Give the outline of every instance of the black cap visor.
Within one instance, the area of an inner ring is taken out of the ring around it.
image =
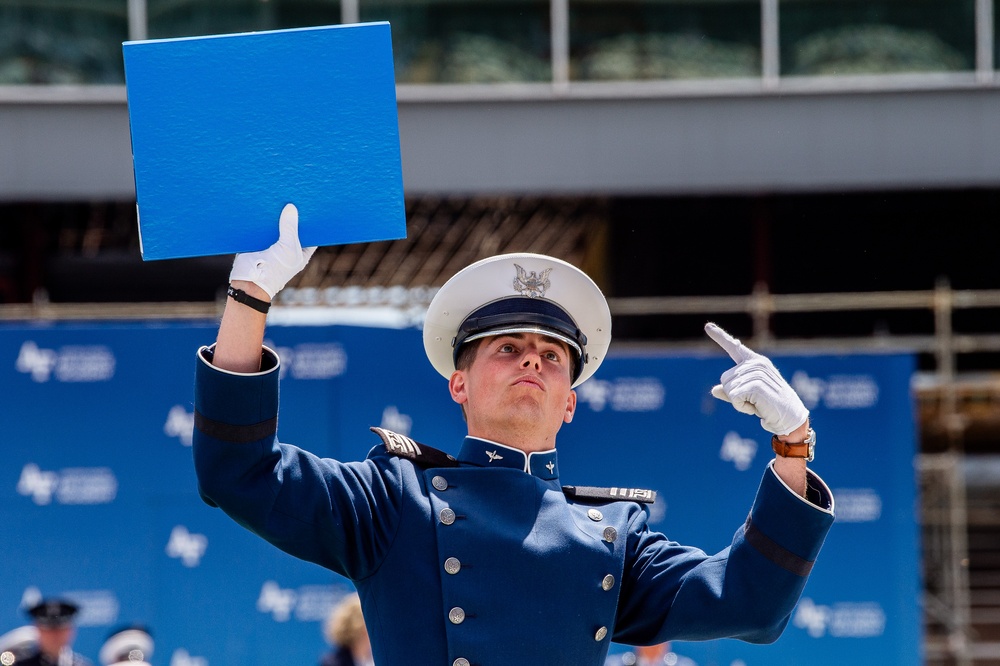
[[[453,356],[456,361],[462,345],[473,340],[505,334],[536,332],[566,343],[576,356],[573,372],[573,381],[578,378],[587,359],[586,348],[587,338],[568,314],[553,302],[536,298],[512,297],[492,302],[474,311],[463,321],[453,342]]]

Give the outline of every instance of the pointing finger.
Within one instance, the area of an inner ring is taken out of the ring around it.
[[[752,357],[753,352],[723,329],[712,322],[708,322],[704,327],[708,336],[726,351],[733,361],[740,363]]]

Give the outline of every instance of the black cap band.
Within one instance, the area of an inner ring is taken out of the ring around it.
[[[462,323],[453,342],[453,357],[456,362],[462,345],[466,342],[484,337],[495,331],[524,332],[537,329],[567,343],[577,356],[572,379],[578,378],[587,359],[586,348],[587,338],[566,311],[551,301],[538,298],[518,297],[511,297],[492,302],[472,312]]]

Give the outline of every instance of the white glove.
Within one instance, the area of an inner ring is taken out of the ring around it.
[[[793,389],[784,379],[768,358],[751,350],[714,323],[705,324],[705,332],[728,353],[736,365],[721,375],[721,383],[711,390],[712,396],[731,403],[738,411],[760,417],[762,427],[773,434],[787,435],[806,422],[809,412]]]
[[[298,273],[304,268],[315,251],[316,247],[302,248],[298,235],[298,212],[295,206],[289,202],[282,210],[279,220],[279,240],[266,250],[255,252],[236,254],[229,281],[243,280],[252,282],[263,289],[272,298]]]

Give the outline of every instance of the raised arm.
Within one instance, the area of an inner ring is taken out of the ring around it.
[[[723,348],[736,364],[721,376],[720,384],[712,388],[712,396],[731,403],[737,411],[758,416],[763,428],[777,437],[779,441],[792,446],[802,444],[810,433],[808,409],[768,358],[750,349],[719,326],[710,322],[704,327],[708,336]],[[775,455],[774,471],[787,486],[802,496],[807,496],[807,458],[796,455],[789,456]]]
[[[307,264],[316,248],[302,248],[298,236],[298,210],[293,204],[287,204],[282,210],[279,221],[279,240],[265,251],[237,254],[230,276],[230,292],[220,326],[213,361],[215,367],[234,372],[256,372],[260,370],[261,353],[266,321],[266,311],[275,295]]]

